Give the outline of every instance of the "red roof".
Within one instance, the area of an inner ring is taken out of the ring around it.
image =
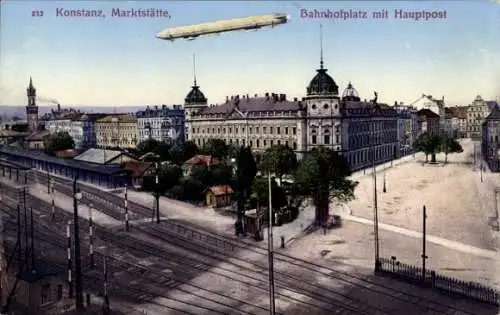
[[[219,161],[215,158],[209,155],[196,155],[184,163],[190,165],[205,165],[207,166],[215,164],[219,164]]]
[[[209,191],[216,196],[231,194],[233,193],[233,191],[229,185],[216,185],[218,186],[213,186],[209,188]]]
[[[153,166],[153,164],[139,161],[126,161],[121,164],[121,168],[127,171],[131,172],[131,176],[134,178],[140,177],[142,175]]]
[[[67,150],[62,150],[55,152],[56,157],[61,158],[67,159],[68,158],[73,158],[78,155],[78,152],[76,150],[72,149],[65,149]]]

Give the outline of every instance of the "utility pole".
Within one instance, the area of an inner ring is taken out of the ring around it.
[[[71,221],[68,221],[67,224],[66,232],[67,242],[67,259],[68,267],[67,265],[68,273],[68,294],[69,298],[72,298],[73,296],[72,274],[72,270],[71,239]]]
[[[76,307],[77,311],[83,310],[84,307],[83,304],[82,279],[81,268],[80,241],[79,236],[79,228],[78,205],[78,200],[80,200],[82,196],[77,187],[77,176],[75,176],[73,182],[73,205],[74,227],[74,235],[75,269],[75,297]]]
[[[268,223],[269,221],[268,234],[268,249],[269,269],[268,274],[269,272],[269,287],[270,309],[270,314],[273,315],[275,314],[275,294],[274,271],[273,246],[273,215],[272,198],[272,194],[271,175],[268,171],[268,181],[269,207],[268,205],[269,211],[269,218]]]
[[[375,122],[372,115],[371,121],[372,119],[372,123],[371,125],[372,129],[371,133],[372,143],[372,165],[373,187],[373,197],[374,219],[374,229],[375,251],[374,250],[375,257],[375,272],[379,272],[379,246],[378,223],[378,212],[377,179],[376,171],[375,156]]]
[[[34,234],[34,224],[33,213],[33,209],[34,208],[30,207],[30,223],[31,227],[30,231],[31,241],[31,269],[33,273],[36,271],[35,266],[35,261]]]
[[[426,221],[427,217],[426,212],[426,207],[424,204],[423,209],[423,231],[422,254],[422,280],[425,281],[426,279],[426,259],[428,258],[426,255]]]
[[[89,224],[89,246],[90,264],[90,268],[93,268],[95,264],[94,261],[94,257],[93,238],[94,240],[93,233],[93,222],[92,215],[93,205],[92,202],[89,206],[88,210]]]
[[[21,236],[21,213],[20,206],[18,203],[17,208],[17,247],[18,261],[18,265],[19,273],[21,273],[22,269],[22,248],[21,243],[22,245]]]
[[[28,264],[29,249],[28,236],[28,223],[27,208],[25,203],[24,208],[24,229],[25,243],[24,264],[27,268]]]
[[[47,170],[47,192],[49,195],[51,191],[50,189],[51,179],[49,170]]]
[[[156,211],[156,222],[157,224],[160,223],[160,218],[159,199],[159,169],[158,162],[155,162],[156,173],[155,178],[155,193]]]
[[[128,192],[127,188],[127,184],[125,184],[124,199],[125,217],[125,231],[128,231],[129,229],[129,225],[128,208],[128,196],[127,192]]]
[[[107,267],[107,258],[108,257],[104,256],[104,280],[103,287],[104,293],[103,291],[104,299],[102,310],[104,315],[106,315],[110,313],[110,306],[107,287],[108,283],[107,282],[108,278]]]
[[[386,168],[384,168],[383,179],[383,193],[386,193],[387,189],[386,191]]]
[[[51,179],[51,213],[52,220],[55,220],[55,196],[54,181],[55,180]]]

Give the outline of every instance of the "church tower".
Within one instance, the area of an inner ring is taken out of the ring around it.
[[[194,84],[193,85],[190,92],[186,96],[184,105],[185,115],[186,128],[185,132],[187,140],[191,140],[193,136],[190,136],[191,131],[190,129],[192,125],[191,123],[192,117],[203,109],[207,107],[207,99],[200,89],[200,88],[197,84],[196,74],[196,70],[195,55],[193,55]]]
[[[341,150],[340,127],[340,107],[339,88],[332,77],[326,73],[328,71],[324,66],[323,55],[322,32],[322,27],[320,24],[320,68],[316,70],[318,72],[310,82],[307,88],[307,95],[304,100],[307,110],[306,139],[304,139],[307,151],[319,146],[323,146],[335,150]]]
[[[26,107],[26,117],[28,125],[28,129],[30,133],[34,133],[37,131],[38,121],[38,113],[39,109],[37,105],[36,104],[36,90],[33,85],[31,76],[30,78],[29,85],[27,89],[28,104]]]

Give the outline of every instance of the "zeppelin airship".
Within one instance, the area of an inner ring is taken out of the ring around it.
[[[156,37],[162,39],[172,41],[176,39],[182,39],[193,40],[199,36],[214,34],[218,34],[226,32],[245,30],[248,31],[257,30],[263,27],[272,27],[289,22],[290,17],[284,14],[276,13],[275,14],[256,16],[226,20],[222,20],[214,22],[210,22],[187,26],[182,26],[164,29],[157,34]]]

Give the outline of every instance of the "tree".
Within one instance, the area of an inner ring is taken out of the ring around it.
[[[300,163],[295,174],[294,192],[301,195],[311,197],[315,208],[315,224],[320,225],[326,222],[329,214],[329,207],[330,201],[335,200],[339,202],[346,202],[354,199],[354,190],[358,183],[346,178],[352,174],[345,158],[336,152],[324,147],[319,147],[310,151]]]
[[[268,177],[257,177],[254,182],[252,186],[252,192],[251,197],[253,202],[258,209],[262,206],[268,207],[269,201],[269,181]],[[286,205],[286,197],[284,192],[282,188],[277,184],[275,179],[273,177],[271,180],[271,184],[272,204],[273,210],[279,209]]]
[[[207,143],[205,144],[203,148],[203,152],[208,155],[210,155],[220,160],[223,160],[227,158],[229,152],[229,148],[227,144],[221,139],[209,139]]]
[[[297,166],[297,160],[295,152],[290,147],[283,145],[277,145],[267,148],[262,158],[260,166],[262,171],[274,173],[277,177],[281,186],[282,180],[283,175],[288,174],[292,174],[296,170]]]
[[[55,156],[55,152],[68,149],[74,149],[75,145],[74,141],[68,132],[58,132],[47,137],[44,142],[45,151],[47,154]]]
[[[183,158],[184,158],[183,162],[187,161],[188,160],[197,154],[199,154],[199,149],[196,144],[192,141],[186,141],[182,147],[184,154]]]
[[[238,216],[237,221],[235,225],[236,229],[236,233],[239,234],[243,232],[242,228],[243,210],[245,202],[251,194],[251,190],[253,182],[257,172],[257,167],[250,148],[248,147],[241,147],[238,152],[236,159],[236,176],[235,180],[236,184],[237,209]]]
[[[213,184],[216,185],[230,185],[232,181],[233,177],[233,167],[230,165],[223,163],[219,164],[213,165],[210,168],[210,172],[213,179]]]
[[[161,161],[168,161],[170,158],[170,151],[171,147],[168,143],[164,142],[159,142],[154,152],[156,154],[159,156]]]
[[[157,140],[153,139],[146,139],[146,140],[139,142],[139,143],[136,148],[137,150],[140,155],[143,155],[150,152],[154,152],[157,148],[159,146],[159,142]]]
[[[454,138],[446,136],[444,136],[441,140],[441,151],[445,153],[445,163],[447,163],[447,158],[448,154],[453,153],[459,153],[463,152],[463,149],[459,142]]]
[[[176,145],[169,149],[169,157],[171,162],[177,165],[181,165],[185,162],[184,157],[184,151],[182,147],[177,145]]]
[[[414,150],[418,152],[424,152],[426,156],[426,162],[428,162],[428,155],[431,154],[431,162],[434,163],[436,162],[436,153],[439,151],[440,147],[441,140],[439,136],[430,135],[429,133],[425,132],[417,138],[413,145]]]

